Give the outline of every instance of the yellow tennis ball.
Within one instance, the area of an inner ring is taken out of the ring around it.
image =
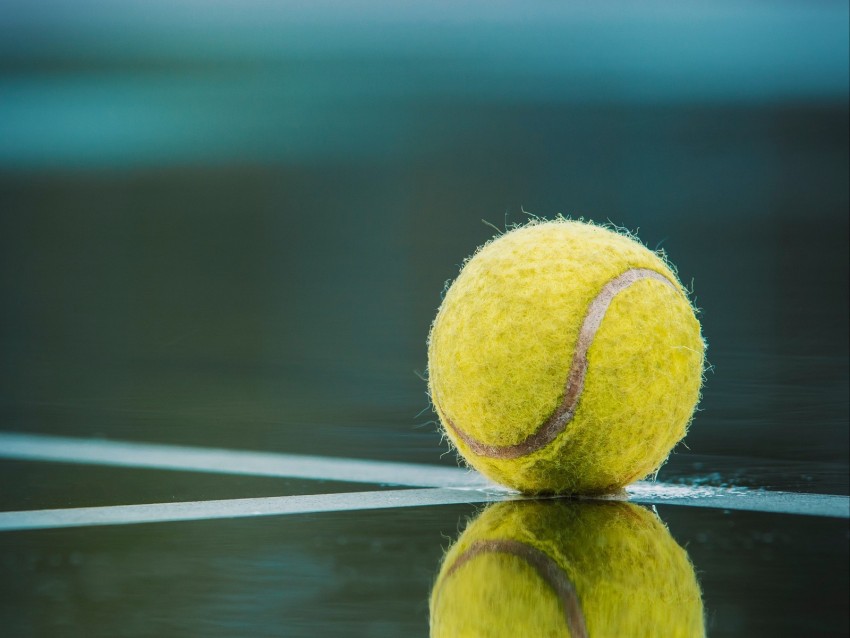
[[[700,395],[704,356],[700,326],[686,292],[665,260],[628,236],[594,225],[560,218],[554,221],[534,222],[493,239],[469,258],[447,292],[429,334],[429,395],[449,438],[469,464],[495,481],[528,493],[596,493],[614,490],[656,471],[685,433]]]
[[[657,638],[688,638],[704,636],[703,608],[700,589],[688,556],[652,512],[627,502],[525,501],[501,503],[490,507],[468,527],[445,556],[430,599],[431,638],[540,636]]]

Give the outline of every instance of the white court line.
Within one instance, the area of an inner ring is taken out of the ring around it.
[[[38,435],[0,433],[0,458],[19,460],[46,461],[152,469],[190,471],[257,476],[294,478],[417,487],[475,486],[482,487],[491,484],[480,475],[466,469],[392,462],[208,448]]]
[[[315,495],[219,500],[8,512],[0,512],[0,532],[43,529],[221,519],[427,506],[465,503],[469,504],[522,499],[520,495],[503,489],[453,488],[427,488]],[[731,489],[702,487],[694,488],[663,484],[639,483],[629,487],[623,494],[606,497],[600,500],[626,500],[642,504],[683,505],[701,507],[849,518],[847,497],[758,491],[746,492]]]
[[[430,489],[412,489],[353,493],[99,507],[11,512],[0,513],[0,531],[228,518],[484,502],[521,498],[518,494],[494,486],[478,475],[457,469],[369,461],[204,449],[157,445],[78,440],[59,437],[0,434],[0,457],[20,459],[94,463],[131,467],[217,471],[209,462],[216,460],[226,460],[226,473],[253,474],[250,468],[237,468],[237,462],[257,456],[266,461],[258,473],[265,476],[294,476],[302,478],[367,481],[366,476],[374,477],[372,482],[401,485],[400,480],[421,480],[432,486],[439,477],[447,482]],[[794,493],[638,482],[619,494],[601,497],[608,500],[626,500],[646,504],[663,504],[776,513],[850,518],[850,498],[843,496]],[[178,454],[187,454],[190,462],[185,467],[178,463]]]
[[[850,515],[850,496],[833,495],[798,493],[764,490],[751,490],[740,488],[722,488],[703,486],[697,487],[648,482],[638,482],[626,487],[626,500],[639,503],[658,505],[677,505],[743,511],[828,517],[848,519]],[[617,500],[623,496],[614,495],[606,498]]]
[[[167,503],[9,512],[0,513],[0,532],[41,529],[219,519],[394,508],[484,502],[511,498],[507,493],[495,493],[487,494],[482,491],[469,491],[447,488],[424,488],[348,493]]]

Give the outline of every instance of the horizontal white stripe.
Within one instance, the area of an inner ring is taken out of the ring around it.
[[[247,451],[76,438],[8,433],[0,433],[0,458],[103,465],[123,467],[205,472],[256,476],[281,477],[418,487],[486,486],[491,484],[479,474],[464,469],[417,464]]]
[[[627,500],[638,503],[660,505],[677,505],[747,511],[842,518],[850,518],[850,499],[846,496],[798,493],[738,488],[695,487],[647,482],[639,482],[626,487]]]
[[[0,513],[0,531],[213,519],[486,502],[523,498],[517,494],[492,484],[478,474],[459,469],[423,465],[173,446],[0,433],[0,458],[98,464],[111,466],[348,481],[357,482],[423,486],[428,488],[317,495],[42,510]],[[662,504],[844,518],[850,518],[850,498],[845,496],[797,493],[639,482],[618,494],[594,498],[606,500],[625,500],[646,504]]]
[[[11,512],[0,513],[0,531],[15,531],[41,529],[219,519],[378,509],[484,502],[509,497],[504,493],[495,492],[488,494],[482,491],[444,488],[427,488],[332,494],[150,504]]]
[[[502,489],[448,488],[425,488],[351,493],[152,504],[8,512],[0,513],[0,531],[15,531],[41,529],[219,519],[440,505],[467,503],[471,504],[524,498]],[[719,488],[691,488],[675,485],[639,483],[629,487],[625,493],[601,498],[605,500],[625,500],[646,504],[662,504],[849,518],[850,510],[847,497],[758,491],[748,492]]]

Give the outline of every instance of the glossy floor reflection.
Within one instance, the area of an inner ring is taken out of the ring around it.
[[[611,636],[695,638],[705,635],[703,605],[697,579],[686,552],[674,541],[658,518],[647,509],[628,503],[582,503],[566,501],[495,503],[470,524],[446,555],[431,597],[431,635],[437,637],[474,636],[515,636],[519,627],[528,636]]]
[[[478,516],[482,507],[461,505],[331,513],[264,518],[0,533],[0,617],[9,635],[118,636],[164,635],[351,636],[426,636],[429,632],[429,600],[447,549]],[[517,524],[516,512],[510,511],[506,530],[533,538],[555,535],[539,547],[555,546],[555,560],[567,563],[577,591],[603,577],[600,548],[629,537],[617,526],[620,513],[641,533],[649,556],[659,545],[679,567],[679,575],[690,589],[686,549],[702,592],[706,632],[711,636],[816,636],[847,635],[848,541],[846,520],[666,506],[657,508],[660,520],[641,506],[618,504],[582,506],[554,503],[546,506],[553,513]],[[601,521],[605,533],[596,538],[584,524],[598,515],[614,521]],[[589,623],[601,611],[592,607],[602,601],[594,589],[584,611]],[[648,586],[649,571],[634,572],[634,585]],[[610,582],[630,577],[621,563]],[[521,507],[534,512],[534,504]]]

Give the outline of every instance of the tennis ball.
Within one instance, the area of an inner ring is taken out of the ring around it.
[[[494,238],[467,260],[446,294],[430,330],[428,350],[429,394],[449,439],[469,464],[491,479],[527,493],[596,493],[612,491],[656,471],[685,433],[700,395],[704,356],[700,326],[686,292],[666,261],[631,237],[593,224],[562,219],[533,222]]]
[[[688,556],[653,513],[635,504],[619,502],[552,501],[503,502],[490,507],[471,523],[445,556],[430,598],[431,638],[447,637],[556,636],[611,638],[704,637],[703,608],[700,589]]]

